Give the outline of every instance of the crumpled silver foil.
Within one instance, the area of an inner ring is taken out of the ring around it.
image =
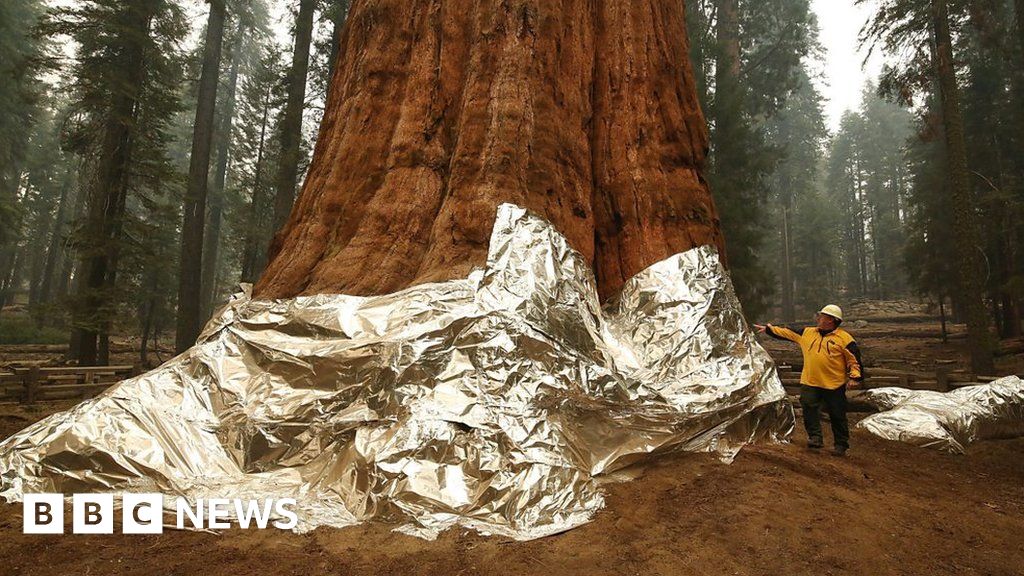
[[[861,420],[859,426],[882,438],[962,454],[970,444],[980,440],[1024,437],[1024,383],[1019,377],[1009,376],[988,384],[964,387],[947,393],[911,390],[903,388],[882,388],[866,391],[861,397],[883,411]]]
[[[322,525],[344,526],[375,519],[400,525],[399,530],[429,539],[455,525],[524,540],[560,532],[587,522],[603,505],[600,480],[641,460],[674,451],[709,451],[730,460],[746,442],[784,440],[792,431],[793,415],[773,363],[746,325],[730,281],[713,247],[695,249],[660,262],[629,281],[615,303],[602,311],[589,265],[547,222],[513,205],[499,208],[486,267],[461,280],[417,286],[380,297],[325,295],[259,302],[240,293],[208,323],[195,346],[151,372],[124,382],[66,412],[52,415],[0,443],[1,495],[16,501],[26,492],[155,491],[189,498],[297,498],[300,532]]]

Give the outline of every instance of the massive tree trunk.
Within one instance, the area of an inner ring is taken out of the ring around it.
[[[470,4],[452,1],[356,0],[351,8],[310,172],[288,221],[274,238],[269,266],[254,290],[257,297],[280,297],[327,292],[377,295],[418,283],[460,277],[484,263],[496,206],[511,201],[546,217],[593,264],[602,297],[613,295],[633,274],[673,254],[704,243],[723,247],[716,210],[701,172],[709,139],[690,68],[682,2],[487,0]]]
[[[210,0],[210,9],[205,40],[203,63],[197,98],[197,108],[194,126],[187,189],[184,203],[180,263],[176,341],[176,350],[181,352],[193,344],[201,329],[201,288],[203,240],[206,211],[206,201],[214,124],[215,108],[226,9],[225,0]]]
[[[949,174],[952,194],[953,226],[956,237],[955,269],[958,274],[968,329],[968,338],[972,368],[978,375],[994,373],[993,350],[986,309],[982,297],[984,291],[982,261],[977,254],[980,248],[976,214],[972,197],[963,120],[960,107],[959,92],[953,58],[947,0],[932,0],[935,41],[935,64],[940,90]]]

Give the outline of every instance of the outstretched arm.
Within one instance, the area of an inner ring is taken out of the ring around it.
[[[755,328],[761,333],[765,333],[777,339],[790,341],[799,343],[800,335],[794,331],[788,328],[774,326],[770,324],[766,325],[762,325],[754,324]]]

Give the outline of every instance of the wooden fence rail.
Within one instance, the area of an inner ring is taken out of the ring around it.
[[[133,366],[46,367],[31,365],[20,367],[8,368],[9,373],[0,372],[0,402],[9,402],[13,401],[29,403],[41,400],[49,400],[93,397],[113,384],[137,374]]]

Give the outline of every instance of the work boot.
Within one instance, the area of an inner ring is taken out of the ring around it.
[[[836,446],[832,451],[832,455],[838,457],[845,457],[848,447],[844,446]]]
[[[811,450],[817,450],[823,448],[823,440],[815,438],[811,438],[808,442],[807,447]]]

